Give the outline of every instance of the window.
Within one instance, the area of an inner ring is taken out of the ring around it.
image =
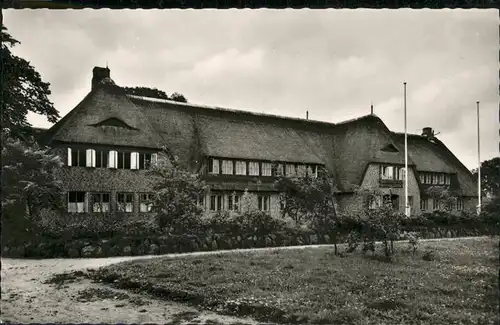
[[[437,185],[438,183],[438,175],[436,174],[432,174],[432,179],[431,184]]]
[[[283,176],[284,174],[284,165],[282,164],[275,164],[274,169],[275,169],[274,174],[274,175],[280,177],[278,176]]]
[[[423,211],[427,211],[429,208],[428,203],[429,203],[428,199],[421,199],[420,202],[420,210]]]
[[[286,174],[284,175],[289,176],[295,176],[296,174],[296,169],[294,164],[286,164]]]
[[[212,174],[219,174],[219,160],[217,159],[210,159],[209,162],[209,173]]]
[[[129,152],[118,152],[118,161],[117,168],[120,169],[130,169],[131,167],[131,153]]]
[[[247,171],[246,170],[246,162],[242,161],[237,161],[236,164],[236,175],[246,175]]]
[[[395,168],[396,172],[395,177],[396,175],[395,179],[398,180],[403,180],[404,182],[405,178],[405,168],[400,167],[396,167],[398,168]]]
[[[257,162],[249,162],[249,175],[256,176],[260,175],[259,174],[259,163]]]
[[[262,163],[262,176],[272,176],[272,165],[273,164],[265,162],[267,163]]]
[[[413,196],[408,196],[408,205],[411,211],[413,208]]]
[[[139,153],[139,169],[147,169],[151,166],[152,158],[152,154],[148,153]]]
[[[438,210],[439,208],[439,199],[435,198],[433,198],[433,210]]]
[[[223,196],[221,195],[211,195],[210,198],[210,210],[213,211],[220,211],[222,210],[223,200]]]
[[[394,167],[390,166],[381,166],[380,169],[380,174],[381,179],[387,179],[385,180],[393,179],[394,177]]]
[[[305,165],[298,165],[296,171],[297,169],[297,175],[300,177],[305,177],[306,175],[307,169]]]
[[[231,211],[239,211],[239,209],[240,195],[229,195],[228,199],[228,209]]]
[[[117,209],[115,209],[119,212],[133,212],[133,201],[134,201],[133,197],[133,193],[117,193]]]
[[[93,149],[87,149],[86,152],[86,167],[95,167],[96,165],[96,151]]]
[[[68,166],[74,166],[85,167],[87,164],[87,158],[85,150],[81,149],[76,149],[68,148]]]
[[[266,195],[262,195],[264,196],[258,196],[258,209],[261,211],[269,211],[270,209],[270,196]]]
[[[117,168],[118,155],[117,151],[111,150],[113,151],[109,151],[108,162],[108,167],[111,168]]]
[[[464,206],[463,199],[461,198],[457,198],[457,210],[461,211],[462,209],[463,211]]]
[[[443,174],[439,174],[439,183],[440,185],[444,185],[445,183],[445,175]]]
[[[316,178],[317,176],[317,166],[315,165],[309,165],[307,168],[307,174],[309,177]]]
[[[446,185],[450,185],[450,181],[451,179],[450,175],[445,175],[445,183]]]
[[[98,212],[96,213],[105,212],[109,212],[110,194],[108,193],[92,193],[91,196],[91,200],[92,212]]]
[[[69,192],[68,195],[68,212],[73,213],[81,213],[85,212],[85,192]]]
[[[222,163],[222,174],[231,175],[233,174],[233,161],[227,160],[223,160]]]
[[[97,151],[96,152],[96,156],[95,167],[100,168],[106,168],[108,165],[108,153],[107,151],[99,150]]]
[[[368,208],[372,210],[377,208],[380,207],[381,203],[381,197],[379,196],[370,196],[368,199]]]
[[[131,166],[130,168],[134,170],[139,169],[139,153],[137,152],[131,152]]]
[[[150,212],[152,211],[153,203],[153,194],[147,193],[140,193],[139,196],[139,211],[142,212]]]
[[[420,174],[419,177],[421,183],[424,184],[425,184],[425,176],[422,174]]]

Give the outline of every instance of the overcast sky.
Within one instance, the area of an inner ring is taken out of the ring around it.
[[[430,126],[440,133],[438,137],[471,169],[477,166],[476,100],[481,101],[481,155],[484,160],[499,156],[498,39],[498,10],[219,10],[150,10],[87,10],[4,10],[4,23],[14,37],[22,43],[13,50],[16,54],[32,62],[44,80],[51,83],[52,100],[63,117],[90,91],[92,67],[109,64],[113,81],[122,86],[148,86],[185,95],[191,103],[210,105],[296,117],[305,117],[307,109],[311,119],[336,122],[368,114],[372,101],[375,113],[394,131],[403,131],[403,81],[408,82],[408,132],[419,133],[422,127]],[[43,118],[32,115],[29,120],[34,126],[47,127],[51,125]]]

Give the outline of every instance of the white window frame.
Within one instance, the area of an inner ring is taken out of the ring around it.
[[[153,198],[153,194],[151,193],[139,193],[139,212],[144,213],[151,212],[152,210],[152,203],[147,203],[150,202]]]
[[[156,153],[152,153],[151,156],[151,166],[157,166],[158,162],[158,154]]]
[[[380,169],[380,178],[384,180],[393,180],[394,178],[394,167],[392,166],[387,166],[383,165]]]
[[[108,154],[108,168],[111,168],[116,169],[118,165],[118,152],[115,150],[110,150]]]
[[[222,211],[224,208],[224,195],[220,194],[211,194],[209,198],[210,199],[209,204],[209,210],[212,211]],[[214,200],[214,205],[212,205],[212,197]]]
[[[275,176],[280,177],[278,176],[283,176],[285,175],[284,170],[285,172],[284,168],[284,164],[280,163],[279,163],[277,164],[276,165],[275,172]]]
[[[272,176],[272,163],[267,162],[263,162],[261,168],[262,172],[262,176]]]
[[[72,150],[71,148],[67,148],[67,166],[72,166]]]
[[[138,170],[140,165],[139,154],[138,152],[131,152],[131,163],[130,168],[133,170]]]
[[[288,177],[296,176],[296,168],[295,164],[287,164],[289,163],[285,164],[285,175]]]
[[[305,177],[307,172],[307,169],[305,165],[297,165],[296,172],[299,177]]]
[[[249,162],[248,165],[249,172],[248,175],[253,176],[259,176],[260,172],[260,166],[259,162]]]
[[[103,213],[110,212],[111,194],[112,193],[106,192],[94,192],[90,194],[91,212],[94,213]],[[92,199],[94,195],[99,195],[100,198],[100,202],[94,202]],[[107,202],[103,202],[102,198],[103,199],[104,195],[108,195],[109,201]]]
[[[210,166],[209,167],[209,173],[212,174],[219,174],[220,172],[220,166],[219,159],[217,159],[211,158],[209,161]]]
[[[96,151],[93,149],[86,149],[86,167],[91,167],[95,168],[96,166]]]
[[[238,211],[240,210],[241,196],[242,195],[236,194],[230,194],[232,195],[228,195],[228,210],[231,211]]]
[[[132,213],[134,209],[134,194],[130,192],[120,192],[116,193],[116,211],[122,213]],[[127,202],[127,201],[128,196],[132,198],[131,202]],[[124,201],[122,203],[120,199],[120,198],[123,197]]]
[[[232,175],[233,173],[233,161],[229,160],[222,160],[222,174],[227,175]]]
[[[245,161],[236,161],[235,164],[235,174],[238,175],[246,175],[247,173],[247,166]]]
[[[260,211],[264,211],[266,212],[270,211],[271,200],[271,196],[269,195],[258,195],[257,200],[258,198],[258,208]]]
[[[85,213],[86,211],[86,193],[81,191],[69,191],[68,194],[67,209],[69,213]],[[74,202],[70,201],[71,197],[71,193],[75,193],[76,199]],[[78,193],[83,193],[83,201],[78,201]]]

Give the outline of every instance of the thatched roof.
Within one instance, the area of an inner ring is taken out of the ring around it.
[[[404,151],[397,135],[388,130],[382,120],[373,114],[338,124],[295,118],[198,105],[167,100],[141,97],[126,94],[122,88],[107,82],[98,85],[69,113],[46,133],[52,141],[89,143],[151,148],[167,147],[170,152],[189,164],[196,162],[203,156],[212,156],[232,158],[311,163],[324,165],[333,172],[340,190],[346,192],[353,190],[354,185],[360,185],[368,165],[372,163],[404,164]],[[449,163],[449,156],[432,155],[433,150],[423,149],[413,143],[408,165],[419,170],[429,168],[444,170]],[[426,160],[419,156],[426,151]],[[454,166],[461,163],[455,158],[456,162]]]
[[[48,132],[50,134],[53,141],[86,143],[137,147],[156,148],[161,147],[161,142],[156,131],[152,127],[148,119],[143,115],[142,110],[134,105],[120,88],[108,83],[102,83],[97,89],[93,90],[64,118],[53,126]]]
[[[476,185],[476,181],[473,179],[472,174],[448,148],[438,139],[434,137],[431,142],[428,138],[420,135],[409,134],[407,138],[408,142],[408,154],[415,163],[417,171],[422,172],[433,172],[455,174],[457,182],[452,182],[462,196],[477,196]],[[404,146],[404,133],[393,133],[394,140],[399,146]]]

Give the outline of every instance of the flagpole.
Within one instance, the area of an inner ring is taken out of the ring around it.
[[[407,119],[406,90],[406,82],[404,82],[404,122],[405,144],[405,195],[405,214],[408,218],[410,215],[410,209],[408,205],[408,153],[407,132]]]
[[[480,130],[479,109],[479,101],[476,102],[477,108],[477,140],[478,160],[478,200],[477,213],[480,214],[481,212],[481,170],[480,149]]]

